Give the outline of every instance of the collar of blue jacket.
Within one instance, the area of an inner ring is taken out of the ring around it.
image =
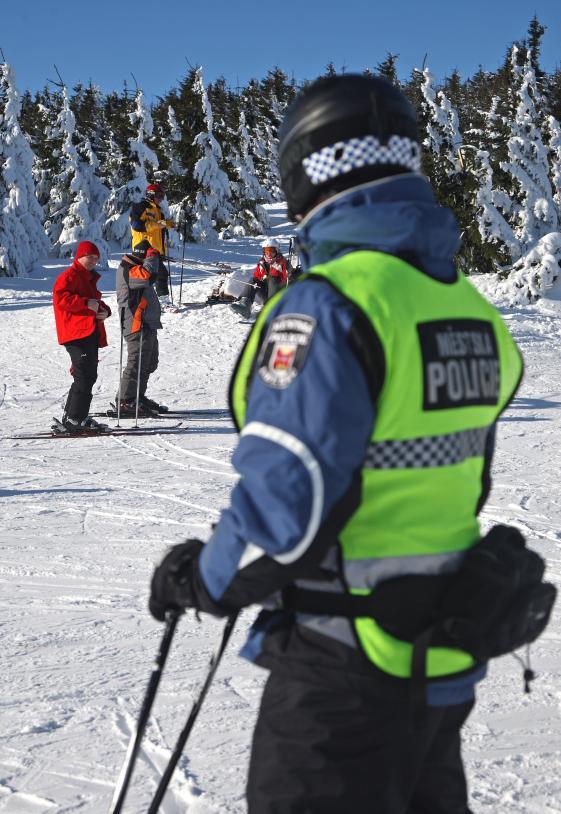
[[[363,250],[378,251],[403,257],[416,256],[425,272],[437,279],[451,282],[456,276],[454,257],[460,246],[459,229],[453,212],[437,204],[431,186],[424,176],[408,173],[355,187],[331,198],[314,208],[297,228],[297,239],[303,270],[307,270],[315,265],[327,262],[352,251]]]

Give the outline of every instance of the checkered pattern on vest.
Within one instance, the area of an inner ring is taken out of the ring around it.
[[[454,433],[403,440],[390,440],[371,443],[368,448],[364,463],[364,468],[375,469],[407,469],[445,466],[460,463],[468,458],[484,455],[489,426]]]
[[[362,167],[383,164],[392,164],[401,166],[413,172],[419,172],[421,165],[421,149],[419,144],[412,139],[396,135],[392,135],[385,146],[373,135],[367,135],[337,142],[333,144],[322,148],[303,159],[302,164],[305,172],[313,185],[319,185],[328,180]]]

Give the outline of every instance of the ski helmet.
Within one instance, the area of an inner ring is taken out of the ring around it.
[[[132,251],[133,255],[142,258],[146,256],[148,251],[151,247],[150,242],[146,239],[133,246]]]
[[[279,245],[278,241],[274,238],[267,238],[261,242],[261,247],[264,251],[267,248],[274,248],[278,253],[279,249]]]
[[[163,198],[165,197],[165,191],[161,185],[157,183],[154,183],[147,186],[146,191],[146,198],[152,198],[156,197]]]
[[[293,219],[309,210],[322,194],[332,194],[368,181],[404,172],[419,172],[421,151],[415,110],[402,91],[383,77],[352,74],[346,74],[318,79],[299,94],[287,111],[279,132],[279,168],[282,186],[288,205],[288,214]]]

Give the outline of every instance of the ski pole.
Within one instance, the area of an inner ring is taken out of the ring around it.
[[[117,403],[117,427],[120,427],[120,413],[121,407],[122,385],[122,374],[123,352],[124,330],[124,316],[125,310],[123,306],[120,312],[120,348],[119,371],[119,379]]]
[[[140,336],[139,341],[140,345],[137,377],[136,400],[135,427],[138,428],[139,399],[140,381],[142,358],[143,334],[143,325],[141,325],[140,330]]]
[[[109,814],[119,814],[122,809],[142,739],[155,698],[161,676],[164,668],[176,627],[179,615],[175,613],[168,612],[166,619],[166,625],[149,681],[135,730],[131,735],[125,758],[117,783],[109,811]]]
[[[179,305],[181,305],[182,299],[182,288],[184,271],[185,255],[186,229],[185,211],[183,214],[182,232],[183,240],[183,248],[182,252],[180,286],[179,301]]]
[[[165,770],[161,778],[154,797],[148,810],[148,814],[157,814],[160,805],[165,795],[169,783],[187,740],[197,718],[229,640],[233,631],[240,611],[236,611],[228,619],[223,630],[221,642],[210,660],[208,672],[198,697],[194,702],[185,725],[177,740],[176,744]]]
[[[168,277],[170,297],[171,304],[173,305],[173,293],[171,275],[171,270],[169,256],[168,258],[167,267],[168,273]],[[166,241],[165,246],[169,241],[169,232],[166,228],[165,233],[165,239]]]
[[[211,265],[221,269],[219,272],[213,272],[206,269],[207,273],[220,274],[226,274],[231,271],[238,270],[242,267],[223,263],[216,263],[193,260],[192,259],[182,260],[166,255],[161,255],[161,259],[164,260],[173,262],[177,264],[184,263],[189,266],[190,265],[198,266],[205,265]],[[205,271],[203,268],[201,271]]]

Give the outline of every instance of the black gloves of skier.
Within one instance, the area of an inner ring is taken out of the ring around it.
[[[204,544],[196,539],[189,539],[184,543],[174,546],[166,555],[160,564],[155,570],[152,578],[149,605],[150,614],[159,621],[164,621],[166,613],[169,609],[180,613],[188,608],[197,606],[196,599],[196,591],[194,585],[194,565]]]
[[[153,617],[159,621],[165,621],[166,611],[181,613],[190,607],[221,617],[230,614],[233,610],[213,600],[209,594],[201,577],[198,562],[200,553],[205,544],[197,539],[189,539],[170,550],[156,568],[152,577],[149,610]]]

